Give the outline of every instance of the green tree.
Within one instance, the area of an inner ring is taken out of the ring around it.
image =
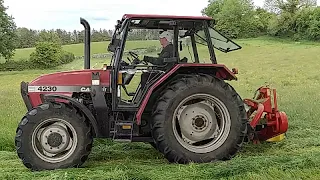
[[[270,26],[270,22],[274,19],[276,18],[276,14],[274,13],[269,12],[266,10],[262,8],[257,8],[255,11],[256,16],[259,23],[259,31],[264,34],[267,34],[268,30]]]
[[[60,44],[52,42],[48,42],[44,41],[42,42],[38,42],[36,46],[36,50],[30,54],[30,58],[31,62],[37,65],[37,67],[42,68],[49,68],[57,66],[61,64],[62,52],[62,48]]]
[[[316,7],[318,8],[305,8],[298,13],[296,17],[295,29],[297,34],[296,37],[298,37],[300,39],[316,40],[319,41],[320,39],[320,7]]]
[[[219,31],[223,33],[227,36],[231,38],[237,38],[252,37],[258,35],[261,24],[258,18],[255,13],[253,4],[251,0],[211,0],[206,8],[203,9],[202,13],[215,19],[217,23],[215,28]]]
[[[314,10],[316,5],[316,0],[265,0],[265,4],[264,7],[267,11],[272,12],[277,14],[277,17],[270,20],[269,31],[268,31],[270,35],[282,37],[287,37],[295,39],[295,40],[300,39],[310,39],[314,40],[318,39],[319,25],[319,20]]]
[[[25,28],[17,28],[16,32],[18,39],[17,37],[16,46],[18,48],[27,48],[34,47],[36,42],[38,41],[37,31]]]
[[[264,4],[264,8],[269,11],[272,12],[279,14],[283,13],[284,12],[292,14],[295,14],[300,10],[304,8],[312,7],[317,5],[317,0],[285,0],[287,1],[281,0],[265,0]]]
[[[62,45],[62,41],[56,32],[53,30],[49,31],[43,30],[39,33],[39,42],[50,42],[55,43],[61,45]]]
[[[9,16],[6,12],[6,11],[8,8],[4,6],[4,4],[3,0],[0,0],[0,56],[2,56],[6,59],[8,60],[11,59],[14,54],[15,49],[16,33],[15,35],[16,26],[12,16]]]

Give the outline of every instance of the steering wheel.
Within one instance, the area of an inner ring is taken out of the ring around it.
[[[135,59],[139,60],[139,57],[135,52],[129,51],[129,54]]]
[[[143,62],[146,66],[147,64],[147,63],[143,61],[140,60],[138,54],[134,53],[136,52],[129,51],[129,53],[133,58],[133,64],[140,64],[138,63]],[[131,62],[129,59],[129,58],[128,56],[128,60]]]

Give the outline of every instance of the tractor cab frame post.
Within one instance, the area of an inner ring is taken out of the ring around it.
[[[114,65],[112,69],[111,78],[111,82],[112,104],[112,111],[118,111],[118,96],[117,98],[118,92],[118,87],[117,83],[119,78],[120,62],[121,58],[122,59],[124,48],[125,45],[128,32],[127,29],[129,24],[127,18],[119,27],[119,29],[123,29],[120,31],[124,31],[123,35],[122,35],[120,43],[120,47],[117,47],[116,54],[114,58]],[[117,31],[113,32],[116,33],[116,32]],[[119,23],[121,23],[120,21]]]
[[[172,21],[171,24],[173,27],[174,34],[174,38],[173,42],[174,50],[173,57],[175,58],[179,58],[178,47],[178,43],[179,45],[178,41],[178,37],[179,31],[178,26],[176,21]]]
[[[213,64],[217,64],[217,61],[215,53],[213,46],[213,45],[210,35],[209,28],[208,28],[209,26],[207,21],[205,21],[203,22],[204,26],[204,30],[206,38],[208,49],[209,47],[210,60],[211,60]]]
[[[191,37],[192,48],[194,53],[195,63],[199,63],[199,57],[197,48],[194,34],[192,34]]]

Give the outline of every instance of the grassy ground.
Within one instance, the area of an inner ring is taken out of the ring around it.
[[[289,120],[289,128],[284,141],[277,143],[264,143],[257,145],[247,144],[235,158],[229,161],[216,163],[180,165],[170,164],[155,150],[147,144],[141,143],[124,144],[102,141],[96,142],[91,155],[82,168],[52,171],[31,172],[23,166],[14,151],[13,141],[17,124],[26,110],[20,96],[19,88],[20,80],[29,81],[43,73],[54,72],[54,70],[46,71],[0,72],[0,79],[0,107],[0,176],[4,179],[138,179],[263,179],[320,179],[320,139],[319,120],[320,112],[318,106],[320,98],[318,91],[320,87],[320,74],[318,70],[320,67],[319,44],[294,43],[285,41],[281,42],[263,38],[259,39],[237,40],[244,49],[227,54],[218,53],[218,62],[226,64],[230,69],[236,66],[239,70],[238,81],[230,82],[243,98],[251,98],[256,88],[267,83],[278,89],[279,108],[287,113]],[[56,71],[82,68],[83,64],[81,60],[61,67]],[[83,46],[78,44],[78,48],[70,46],[71,50],[81,54]],[[103,60],[92,60],[100,65]],[[105,52],[103,47],[99,53]],[[208,58],[206,55],[201,57]]]

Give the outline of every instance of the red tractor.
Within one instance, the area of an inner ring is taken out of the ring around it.
[[[31,82],[21,82],[21,94],[28,111],[23,117],[16,130],[15,144],[18,156],[26,167],[33,170],[56,169],[82,166],[90,154],[94,138],[110,138],[116,141],[149,143],[165,156],[169,162],[184,163],[193,162],[197,163],[231,159],[242,146],[244,142],[249,140],[253,141],[266,140],[284,134],[288,128],[288,123],[286,114],[277,110],[275,91],[267,87],[260,87],[255,98],[242,100],[234,88],[224,81],[236,80],[237,69],[230,71],[226,66],[217,62],[214,48],[226,53],[242,48],[238,45],[211,27],[215,23],[211,17],[204,17],[126,14],[118,21],[111,41],[108,48],[112,55],[111,63],[98,70],[90,69],[90,25],[83,17],[79,20],[85,29],[85,47],[84,70],[61,72],[40,76]],[[124,52],[124,48],[127,42],[127,33],[135,29],[151,29],[161,31],[172,31],[173,56],[162,59],[163,64],[151,64],[143,60],[134,51]],[[180,53],[182,46],[178,38],[189,37],[193,49],[192,59],[182,58]],[[140,82],[135,92],[128,93],[126,87],[138,71],[141,72]],[[199,43],[208,50],[211,62],[200,63]],[[127,100],[122,97],[123,91],[133,99]],[[128,59],[131,63],[124,62],[125,53],[129,55]]]

